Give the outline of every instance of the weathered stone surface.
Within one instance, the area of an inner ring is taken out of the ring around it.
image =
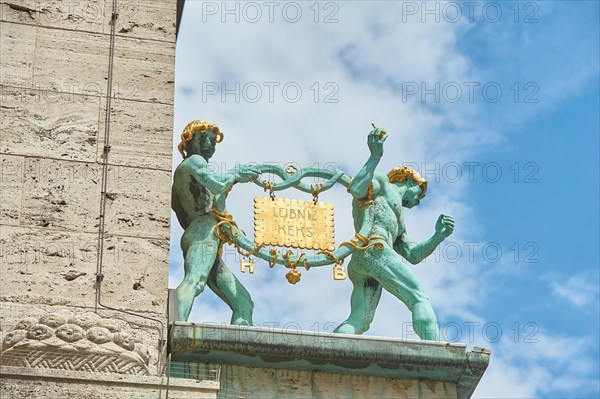
[[[44,28],[38,27],[38,34],[36,43],[33,82],[44,90],[55,91],[66,93],[99,95],[106,93],[109,58],[109,48],[110,40],[107,35]]]
[[[110,135],[111,150],[109,156],[109,164],[142,167],[171,171],[171,163],[173,143],[172,135],[173,117],[173,107],[169,105],[123,100],[114,100],[112,104]],[[100,144],[98,148],[98,159],[101,159],[104,143],[104,124],[101,125]],[[103,104],[101,121],[105,118],[105,105]]]
[[[186,377],[202,379],[209,378],[220,368],[221,395],[233,397],[254,397],[259,396],[264,399],[295,398],[318,399],[341,398],[366,399],[377,398],[412,399],[456,399],[456,384],[449,382],[345,374],[319,371],[310,371],[283,369],[274,369],[236,365],[194,362],[176,363],[172,369],[181,370]]]
[[[308,398],[307,394],[312,391],[312,380],[310,372],[303,372],[295,370],[272,370],[260,368],[251,368],[227,365],[221,366],[221,377],[223,381],[221,394],[225,396],[238,397],[250,397],[260,393],[261,397],[267,399],[283,398],[289,397],[291,392],[294,392],[294,398]]]
[[[419,386],[421,394],[421,399],[437,399],[441,398],[448,399],[457,399],[457,389],[456,384],[448,382],[434,381],[420,381]]]
[[[91,232],[97,231],[100,209],[101,171],[99,165],[86,163],[30,158],[26,158],[24,168],[24,188],[22,218],[22,225],[45,227]]]
[[[280,369],[254,368],[231,365],[221,365],[221,395],[235,397],[254,397],[259,396],[264,399],[295,398],[317,399],[344,398],[362,399],[381,398],[410,399],[421,398],[419,392],[421,381],[411,380],[321,372]],[[435,382],[438,386],[443,386],[443,382]],[[219,366],[210,364],[213,368]],[[437,398],[445,398],[443,395]]]
[[[25,25],[17,24],[6,22],[0,22],[0,30],[2,33],[0,36],[0,83],[3,85],[11,85],[21,87],[28,87],[32,82],[32,70],[33,72],[36,35],[37,28]],[[4,103],[3,96],[0,100]]]
[[[174,92],[174,69],[175,43],[159,42],[121,37],[117,37],[115,41],[114,94],[116,98],[152,102],[159,102],[165,104],[173,104]]]
[[[22,225],[68,229],[74,231],[96,232],[99,224],[102,172],[102,165],[87,163],[27,158],[24,167]],[[171,175],[169,171],[112,166],[108,170],[106,216],[106,233],[129,236],[167,239],[169,235],[170,217],[170,189]]]
[[[50,303],[82,307],[91,307],[95,305],[98,238],[96,234],[88,234],[54,231],[45,229],[2,226],[0,234],[0,254],[3,266],[0,287],[0,294],[19,296],[19,301],[26,303],[37,303],[44,302],[43,298],[61,298],[59,303],[48,301]],[[104,242],[103,265],[102,303],[111,307],[149,313],[160,318],[166,316],[168,255],[169,242],[165,240],[148,240],[135,238],[108,236]]]
[[[120,36],[175,42],[176,26],[176,18],[177,0],[119,0],[119,17],[117,21],[116,34]],[[105,33],[110,33],[110,27],[107,20],[105,24]],[[109,3],[106,9],[110,9],[111,4]],[[109,18],[110,13],[106,12]]]
[[[2,87],[2,115],[0,119],[0,149],[3,153],[79,160],[93,162],[96,158],[100,99],[95,97],[45,91],[43,90]]]
[[[38,303],[45,298],[59,298],[63,304],[84,307],[92,307],[95,303],[95,283],[97,236],[89,234],[61,232],[45,229],[2,226],[0,233],[2,272],[0,287],[0,295],[17,295],[22,303]],[[73,276],[74,272],[80,276],[69,280],[64,276]]]
[[[170,195],[171,173],[167,171],[134,168],[119,166],[110,166],[108,176],[106,228],[107,234],[164,239],[168,239],[170,230]]]
[[[314,397],[324,399],[332,397],[344,397],[347,391],[347,387],[351,387],[351,397],[368,399],[373,398],[419,398],[418,391],[420,382],[415,380],[386,378],[370,376],[355,376],[332,373],[313,373],[315,394]]]
[[[166,318],[167,300],[167,280],[169,264],[169,240],[149,240],[126,237],[109,236],[105,242],[105,252],[103,274],[105,275],[102,286],[103,297],[102,302],[108,306],[146,313],[151,313],[160,318]]]
[[[60,370],[39,370],[16,367],[3,367],[0,382],[0,397],[10,399],[24,398],[39,399],[73,398],[96,399],[121,399],[125,398],[146,399],[166,398],[167,376],[119,376],[117,381],[114,376],[90,373],[85,376],[75,372]],[[219,383],[215,381],[199,381],[179,379],[169,379],[168,384],[168,396],[172,399],[216,399],[219,388]]]
[[[58,0],[12,0],[0,2],[0,19],[4,21],[17,22],[32,25],[102,33],[103,29],[105,6],[106,0],[92,0],[80,1]]]
[[[20,221],[21,209],[21,202],[23,179],[23,171],[24,159],[20,157],[1,154],[0,157],[0,225],[18,225]]]

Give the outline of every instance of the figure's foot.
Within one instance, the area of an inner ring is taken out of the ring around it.
[[[358,330],[352,325],[348,323],[345,322],[340,325],[334,330],[334,333],[348,334],[355,335],[360,335],[361,333],[356,331]]]
[[[240,317],[233,320],[231,322],[232,325],[247,326],[252,326],[252,321],[241,317]]]

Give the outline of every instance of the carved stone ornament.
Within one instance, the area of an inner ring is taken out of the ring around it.
[[[12,331],[5,334],[0,355],[0,366],[11,366],[46,369],[140,375],[149,375],[150,348],[142,344],[135,338],[133,329],[123,320],[104,318],[93,312],[75,313],[66,310],[47,314],[38,318],[28,317],[18,322]]]

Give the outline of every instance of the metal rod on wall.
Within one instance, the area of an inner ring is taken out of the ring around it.
[[[119,6],[117,0],[113,0],[112,9],[109,61],[105,120],[103,156],[104,160],[102,174],[100,210],[99,233],[97,256],[96,289],[96,305],[107,309],[127,314],[133,316],[153,321],[160,324],[160,335],[158,348],[159,350],[158,369],[160,372],[161,361],[164,348],[166,343],[164,339],[164,323],[158,319],[138,314],[122,309],[115,308],[102,303],[102,283],[104,278],[103,269],[104,256],[105,230],[106,209],[108,181],[108,159],[111,148],[110,143],[110,130],[112,106],[112,91],[114,67],[116,24],[119,14]]]

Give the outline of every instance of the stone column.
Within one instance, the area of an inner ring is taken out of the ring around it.
[[[43,391],[29,394],[18,374],[52,377],[55,369],[71,372],[144,375],[159,376],[165,355],[159,343],[166,322],[169,243],[171,170],[176,14],[176,0],[118,0],[116,10],[112,0],[59,1],[0,0],[0,332],[3,344],[0,360],[1,388],[10,397],[36,397]],[[107,165],[105,204],[102,208],[104,167]],[[107,98],[112,89],[109,125],[107,121]],[[110,65],[112,32],[114,36],[114,62]],[[105,229],[101,230],[101,211],[104,207]],[[103,305],[128,312],[110,310],[98,304],[98,296]],[[103,252],[99,277],[99,247]],[[75,375],[74,380],[96,377]],[[113,82],[109,91],[110,68]],[[106,158],[105,144],[111,145]]]

